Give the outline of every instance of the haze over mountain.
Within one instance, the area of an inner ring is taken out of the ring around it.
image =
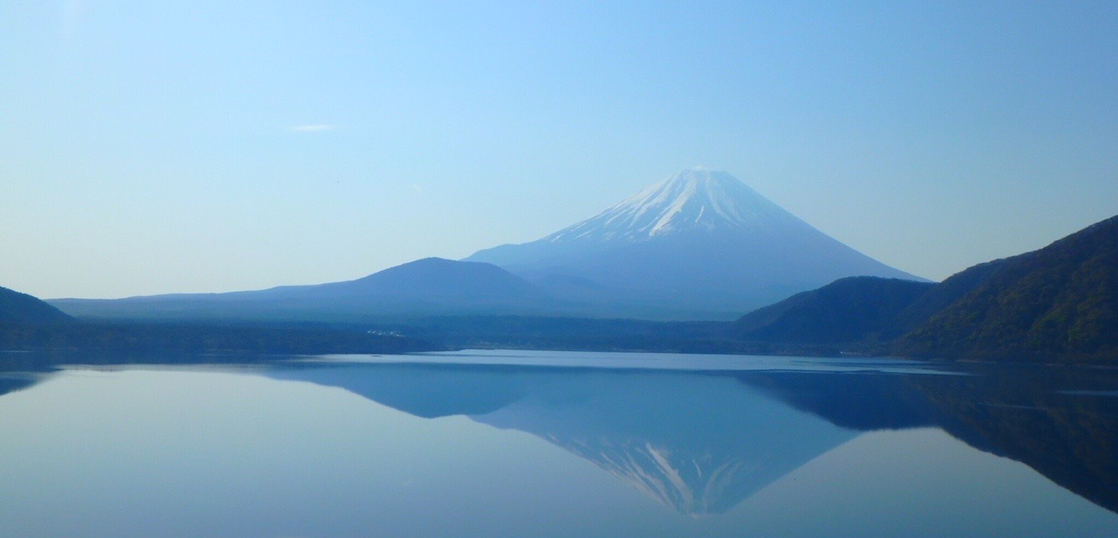
[[[914,276],[882,264],[835,240],[760,195],[727,173],[698,168],[684,171],[651,186],[595,216],[530,243],[501,246],[476,252],[465,260],[496,264],[565,299],[584,302],[589,310],[608,315],[726,319],[805,290],[812,289],[842,277],[864,275],[919,280]]]
[[[376,316],[468,313],[473,314],[522,313],[545,309],[550,306],[550,298],[531,284],[500,268],[489,264],[426,258],[380,271],[356,280],[315,285],[278,287],[264,290],[210,294],[179,294],[136,297],[116,300],[58,299],[50,302],[63,310],[77,316],[125,318],[293,320],[316,321],[364,321]]]
[[[695,168],[670,177],[590,219],[531,243],[485,249],[462,261],[427,258],[388,269],[351,281],[231,293],[162,295],[110,300],[58,299],[51,303],[72,315],[122,318],[362,321],[385,316],[509,314],[660,319],[732,319],[741,313],[848,275],[870,275],[912,279],[917,278],[879,263],[831,238],[767,200],[727,173]]]

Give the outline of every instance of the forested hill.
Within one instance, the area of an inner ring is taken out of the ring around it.
[[[1039,250],[1002,260],[964,296],[941,310],[900,340],[897,348],[902,354],[925,357],[961,357],[983,359],[997,359],[1101,361],[1118,359],[1118,220],[1117,216],[1091,226]]]
[[[733,336],[739,340],[776,346],[811,345],[823,353],[846,351],[930,358],[1118,363],[1118,217],[1113,217],[1062,239],[1038,251],[976,265],[936,285],[869,277],[841,279],[819,289],[805,292],[743,316],[733,325]]]
[[[42,324],[57,323],[70,321],[73,319],[54,307],[35,297],[6,288],[0,286],[0,324]]]
[[[899,335],[895,327],[898,315],[933,287],[932,283],[872,277],[850,277],[841,279],[819,289],[800,293],[786,300],[755,311],[741,318],[735,323],[734,330],[738,337],[745,340],[803,344],[837,344],[860,341],[882,341],[894,338]]]

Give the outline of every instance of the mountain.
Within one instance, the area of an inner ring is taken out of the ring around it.
[[[1003,266],[1007,260],[997,260],[973,266],[946,279],[933,287],[898,314],[892,324],[893,328],[892,333],[894,337],[902,335],[911,331],[919,326],[936,314],[962,298],[986,280]]]
[[[898,336],[895,326],[898,316],[935,286],[931,283],[873,277],[848,277],[811,291],[803,292],[778,303],[757,310],[740,318],[735,324],[734,332],[741,339],[751,341],[810,344],[838,344],[854,342],[888,340]]]
[[[330,298],[343,297],[379,300],[388,303],[418,303],[451,307],[489,307],[544,301],[547,297],[531,284],[494,265],[433,258],[426,258],[390,268],[353,281],[325,284],[316,286],[287,288],[287,292],[298,296]]]
[[[1049,359],[1098,361],[1118,359],[1118,215],[1055,242],[1042,249],[970,269],[956,276],[973,281],[971,289],[901,339],[898,350],[909,355],[993,359]]]
[[[818,287],[843,277],[863,275],[912,279],[916,277],[884,265],[840,243],[774,204],[729,174],[700,168],[683,171],[638,193],[595,216],[530,243],[505,245],[477,252],[465,260],[496,264],[567,300],[582,302],[585,312],[601,315],[662,318],[728,319],[793,294]]]
[[[208,294],[182,294],[149,296],[112,300],[60,299],[50,302],[74,316],[95,317],[179,319],[264,319],[269,320],[362,321],[382,316],[481,313],[529,312],[547,307],[551,298],[535,286],[500,268],[489,264],[426,258],[387,269],[356,280],[305,286],[287,286],[255,291]]]
[[[935,284],[865,277],[839,280],[816,290],[802,293],[745,315],[733,324],[732,334],[740,340],[778,344],[842,344],[850,350],[876,345],[875,352],[889,349],[896,354],[915,357],[1013,360],[1017,361],[1050,360],[1081,362],[1118,360],[1118,217],[1112,217],[1033,252],[976,265]]]
[[[70,317],[51,305],[35,297],[6,288],[0,287],[0,324],[48,324],[71,321]]]

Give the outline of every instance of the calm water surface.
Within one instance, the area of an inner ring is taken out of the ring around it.
[[[259,365],[72,367],[44,372],[0,372],[0,536],[53,537],[472,537],[971,536],[1118,537],[1118,371],[1045,367],[941,366],[903,361],[677,355],[487,351],[407,356],[326,356]]]

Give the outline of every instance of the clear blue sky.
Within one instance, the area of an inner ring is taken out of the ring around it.
[[[532,240],[582,219],[675,172],[699,164],[727,171],[819,229],[885,263],[936,280],[976,263],[1033,249],[1118,212],[1118,2],[552,2],[180,2],[71,0],[0,3],[0,285],[44,297],[108,297],[171,292],[227,291],[350,279],[424,256],[458,258],[497,244]]]

